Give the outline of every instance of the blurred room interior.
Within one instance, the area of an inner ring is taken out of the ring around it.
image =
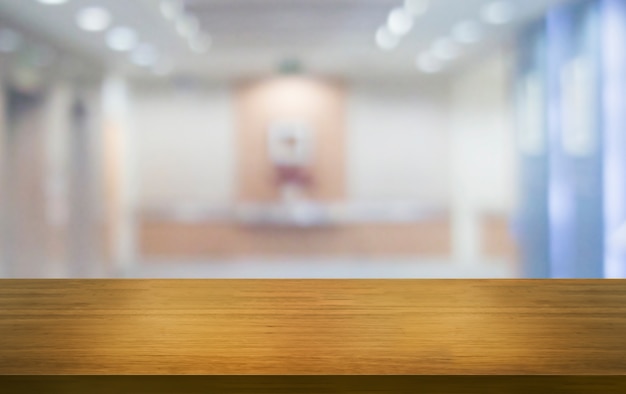
[[[0,277],[13,278],[615,278],[626,277],[626,0],[620,0],[37,0],[0,0],[0,226]]]

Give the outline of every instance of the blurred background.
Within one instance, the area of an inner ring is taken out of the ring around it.
[[[0,278],[619,278],[626,277],[626,0],[35,0],[0,0]]]

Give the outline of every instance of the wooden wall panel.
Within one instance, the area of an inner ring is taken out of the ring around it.
[[[238,162],[238,188],[240,201],[262,202],[278,200],[279,195],[274,170],[268,152],[268,132],[271,122],[285,120],[304,121],[312,126],[314,131],[314,162],[311,169],[314,181],[310,191],[310,198],[321,201],[336,201],[345,198],[346,133],[345,118],[346,92],[341,84],[317,79],[296,77],[284,77],[275,79],[243,83],[237,88],[236,99]]]
[[[416,223],[384,224],[379,223],[346,225],[331,228],[311,229],[259,227],[259,228],[246,227],[231,223],[186,223],[146,221],[141,225],[139,238],[141,255],[145,257],[190,258],[241,256],[270,257],[282,256],[295,257],[334,257],[357,256],[380,257],[405,256],[439,256],[448,257],[450,253],[450,224],[444,218]]]
[[[498,258],[505,259],[509,261],[517,261],[519,256],[516,242],[513,235],[509,218],[505,216],[493,215],[487,215],[482,218],[483,251],[483,255],[492,258]]]

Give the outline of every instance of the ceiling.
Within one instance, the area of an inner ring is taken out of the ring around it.
[[[235,79],[257,76],[275,72],[280,62],[286,59],[297,59],[308,72],[347,78],[354,77],[374,78],[378,77],[433,78],[418,71],[415,65],[416,55],[428,49],[435,39],[449,34],[454,25],[468,19],[479,20],[481,8],[494,0],[432,0],[428,13],[416,18],[414,27],[395,50],[383,51],[376,46],[374,37],[378,27],[384,24],[391,9],[403,5],[403,0],[183,0],[186,11],[198,18],[202,31],[211,37],[211,48],[207,53],[199,54],[190,50],[187,40],[180,36],[172,22],[163,17],[159,8],[160,0],[70,0],[67,4],[52,6],[43,5],[34,0],[0,0],[0,16],[76,52],[83,53],[115,69],[135,75],[151,75],[149,70],[132,65],[127,54],[114,52],[107,48],[103,33],[84,32],[76,26],[75,16],[79,9],[89,5],[105,6],[113,16],[113,26],[129,26],[138,31],[142,42],[149,42],[158,48],[163,62],[171,65],[176,72],[218,79]],[[515,7],[515,17],[511,23],[499,26],[487,25],[483,40],[475,44],[464,46],[460,57],[449,64],[450,71],[462,67],[488,51],[495,50],[507,44],[518,29],[543,13],[548,6],[568,0],[511,0]]]

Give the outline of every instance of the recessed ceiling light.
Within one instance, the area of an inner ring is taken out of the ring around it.
[[[4,53],[8,53],[15,52],[21,44],[22,39],[20,35],[16,32],[10,29],[0,29],[0,52]]]
[[[436,73],[440,72],[443,68],[441,62],[428,53],[417,56],[416,65],[421,72],[428,73]]]
[[[398,37],[391,33],[386,26],[383,26],[378,29],[375,37],[377,46],[381,49],[386,50],[390,50],[395,49],[398,45],[399,41]]]
[[[146,67],[150,67],[155,65],[158,61],[159,55],[158,51],[154,45],[148,44],[143,44],[133,51],[131,55],[131,61],[135,64],[139,66]]]
[[[77,17],[77,23],[80,28],[87,31],[96,32],[103,31],[107,29],[111,23],[111,15],[109,11],[103,8],[99,7],[90,7],[82,9],[78,12]]]
[[[181,36],[189,38],[194,36],[199,33],[200,25],[198,19],[193,16],[187,15],[179,18],[176,23],[176,27],[177,31]]]
[[[418,16],[422,15],[427,12],[430,4],[430,0],[405,0],[404,5],[405,9],[414,16]]]
[[[452,33],[452,38],[456,41],[460,43],[468,43],[466,44],[477,42],[482,38],[482,28],[480,23],[475,21],[466,21],[458,24],[453,28]]]
[[[497,25],[509,23],[513,19],[514,13],[514,7],[510,1],[497,1],[492,3],[485,6],[482,11],[482,16],[484,20],[488,23]]]
[[[70,0],[37,0],[39,3],[47,5],[59,5],[67,3]]]
[[[441,38],[434,42],[432,49],[432,54],[438,58],[442,60],[450,60],[455,58],[459,56],[459,50],[457,46],[451,39],[447,38]]]
[[[138,36],[135,30],[127,27],[116,27],[108,32],[106,39],[108,45],[112,50],[124,52],[125,51],[129,51],[136,47],[138,40]]]
[[[402,36],[408,33],[412,29],[414,21],[412,16],[406,9],[402,8],[395,8],[390,12],[387,23],[388,28],[390,32],[398,36]]]
[[[159,7],[162,15],[167,19],[171,20],[179,17],[183,10],[182,2],[175,0],[162,0]]]

